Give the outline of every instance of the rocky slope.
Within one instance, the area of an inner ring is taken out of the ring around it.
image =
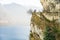
[[[41,2],[43,6],[44,9],[43,12],[35,12],[37,11],[32,12],[31,23],[31,27],[30,40],[60,40],[60,0],[41,0]]]

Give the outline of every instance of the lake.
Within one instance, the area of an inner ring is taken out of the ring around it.
[[[31,26],[25,26],[17,25],[13,26],[15,25],[12,26],[12,25],[7,26],[7,25],[3,26],[0,26],[0,40],[29,40],[30,27]]]

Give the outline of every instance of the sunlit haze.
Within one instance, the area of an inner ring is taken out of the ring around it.
[[[28,6],[36,6],[40,7],[41,3],[40,5],[40,0],[0,0],[1,3],[4,4],[9,4],[13,2],[23,5]]]
[[[27,12],[28,10],[26,9],[33,7],[34,6],[35,7],[39,7],[39,9],[42,8],[40,1],[41,0],[0,0],[0,4],[3,4],[1,5],[0,6],[0,24],[12,24],[10,23],[15,24],[16,23],[17,24],[26,25],[27,24],[28,26],[30,19],[30,14],[29,16]],[[25,6],[26,6],[26,7],[25,8]]]

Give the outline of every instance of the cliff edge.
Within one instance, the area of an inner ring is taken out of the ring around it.
[[[30,36],[30,40],[60,40],[60,0],[40,0],[42,4],[44,9],[43,12],[35,12],[37,11],[32,12],[31,22],[30,26],[31,24],[31,31]]]

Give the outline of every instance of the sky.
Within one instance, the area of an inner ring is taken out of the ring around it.
[[[41,3],[40,4],[40,0],[0,0],[0,3],[4,4],[8,4],[14,2],[22,5],[29,6],[35,6],[40,7]]]
[[[41,9],[41,5],[40,0],[0,0],[0,3],[4,5],[5,4],[15,3],[26,6],[31,6],[40,7]],[[23,18],[24,16],[21,15],[23,14],[19,14],[20,15],[22,16],[17,16],[18,15],[14,16],[12,15],[14,14],[10,14],[14,17],[11,17],[10,21],[11,20],[14,21],[14,24],[16,20],[18,22],[24,24],[28,24],[28,20],[30,20],[28,16],[26,16],[25,17],[25,19],[19,20],[20,17]],[[4,24],[2,23],[8,23],[8,21],[4,20],[0,21],[0,23]],[[5,11],[5,10],[4,9],[4,11]],[[24,14],[25,15],[27,14]],[[13,20],[13,19],[14,19],[15,20]],[[21,22],[19,22],[19,21],[20,21]],[[26,20],[26,23],[25,22]]]

